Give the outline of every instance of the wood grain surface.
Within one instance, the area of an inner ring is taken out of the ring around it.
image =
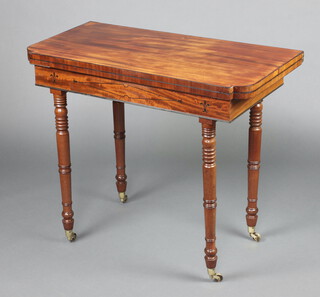
[[[262,101],[254,106],[250,110],[250,117],[249,121],[250,127],[249,126],[248,149],[248,198],[247,196],[248,204],[246,210],[246,219],[248,227],[255,227],[257,223],[258,216],[257,214],[259,210],[257,206],[258,198],[258,194],[259,176],[261,156],[262,128],[262,114],[263,106]]]
[[[199,118],[202,128],[202,154],[203,162],[202,166],[203,176],[203,201],[205,224],[205,239],[206,245],[204,250],[205,252],[205,260],[207,268],[212,269],[216,268],[217,259],[216,236],[216,209],[217,205],[216,188],[216,121],[200,118]]]
[[[249,99],[255,97],[289,72],[301,64],[303,60],[303,51],[235,42],[177,34],[105,24],[94,22],[89,22],[82,25],[28,47],[28,56],[31,64],[81,73],[154,87],[225,100],[242,99]]]
[[[56,134],[57,147],[58,157],[58,164],[60,180],[62,203],[63,209],[62,213],[64,229],[68,231],[73,229],[74,221],[73,217],[74,213],[72,209],[72,200],[71,177],[71,169],[70,146],[68,126],[68,118],[67,101],[66,92],[57,90],[51,89],[51,93],[53,94],[55,110]]]
[[[113,108],[114,130],[115,149],[116,159],[116,184],[118,192],[122,193],[126,192],[127,180],[126,182],[127,177],[126,173],[125,152],[125,120],[124,103],[113,101]]]
[[[114,131],[117,172],[116,176],[118,193],[126,192],[124,103],[130,103],[197,116],[202,127],[203,187],[203,202],[205,221],[205,261],[210,274],[216,266],[217,260],[216,235],[216,120],[231,121],[251,108],[250,117],[248,163],[248,192],[247,223],[251,228],[256,225],[258,212],[257,203],[261,145],[262,99],[281,86],[286,75],[302,64],[304,55],[302,51],[169,33],[91,22],[82,25],[28,47],[28,56],[30,63],[35,65],[35,80],[37,85],[49,88],[54,97],[56,121],[58,157],[63,209],[62,215],[65,230],[71,231],[74,225],[71,191],[71,172],[67,101],[66,96],[67,91],[105,98],[113,99]],[[215,280],[222,280],[222,276],[217,274]]]
[[[234,100],[230,101],[217,99],[173,91],[160,88],[156,88],[113,80],[55,69],[35,66],[36,85],[61,90],[90,95],[98,97],[114,99],[118,101],[126,102],[146,106],[153,108],[200,116],[204,118],[208,118],[231,122],[251,107],[283,84],[283,79],[278,80],[256,96],[247,100]]]
[[[212,117],[220,120],[229,121],[230,108],[232,101],[219,100],[185,93],[175,92],[167,89],[157,88],[102,78],[76,73],[54,69],[50,69],[36,66],[36,85],[47,87],[105,98],[110,98],[119,101],[137,104],[154,108],[161,109],[195,115],[200,115],[204,117]],[[249,100],[242,100],[243,103]]]

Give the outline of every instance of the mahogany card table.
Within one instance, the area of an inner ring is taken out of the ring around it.
[[[282,85],[285,76],[303,63],[303,51],[184,35],[92,22],[88,22],[79,26],[28,47],[28,58],[31,64],[35,65],[35,79],[36,85],[49,88],[54,100],[58,159],[63,211],[62,216],[67,239],[72,242],[77,238],[73,230],[74,224],[71,193],[71,170],[67,104],[66,93],[71,92],[85,94],[113,100],[114,133],[116,160],[116,185],[121,203],[127,202],[126,188],[125,155],[125,137],[124,102],[198,117],[202,128],[203,176],[203,200],[205,224],[205,260],[210,278],[216,281],[221,281],[223,276],[215,271],[217,261],[216,236],[215,228],[216,220],[216,121],[231,122],[250,109],[248,161],[248,201],[246,211],[246,221],[250,237],[258,242],[261,236],[255,231],[258,209],[257,207],[262,125],[262,100]]]

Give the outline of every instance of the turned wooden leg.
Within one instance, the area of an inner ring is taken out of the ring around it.
[[[126,189],[127,183],[126,181],[127,177],[125,171],[125,128],[124,107],[124,103],[120,102],[113,101],[113,106],[114,128],[115,149],[116,157],[116,167],[117,171],[116,178],[116,184],[119,195],[120,201],[123,203],[127,201]]]
[[[66,92],[53,89],[51,89],[54,99],[55,112],[56,130],[56,134],[58,157],[58,162],[60,179],[62,202],[63,209],[62,214],[63,220],[62,220],[66,235],[66,236],[69,241],[73,241],[76,239],[76,235],[73,231],[73,227],[74,223],[72,206],[71,185],[71,174],[70,151],[69,139],[68,124],[68,112],[66,107],[67,105]]]
[[[205,260],[209,275],[213,280],[220,281],[223,279],[221,274],[216,273],[215,270],[217,259],[217,251],[215,243],[216,239],[216,234],[215,230],[216,226],[216,205],[217,207],[216,198],[216,144],[215,133],[216,121],[200,118],[199,121],[202,125],[202,136],[203,138],[202,142],[203,158],[203,186],[204,196],[203,200],[205,223],[205,236],[206,246],[204,251],[205,253]]]
[[[248,155],[248,205],[246,209],[247,214],[246,217],[248,228],[249,235],[256,241],[260,241],[260,234],[255,232],[255,227],[257,222],[258,216],[257,217],[258,209],[257,207],[258,193],[259,171],[260,165],[261,139],[262,133],[262,114],[263,104],[259,103],[251,108],[250,113],[250,119]]]

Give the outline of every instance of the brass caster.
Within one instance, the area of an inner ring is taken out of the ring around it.
[[[219,273],[216,273],[214,269],[208,269],[207,268],[210,279],[215,280],[213,281],[219,282],[223,280],[223,276]]]
[[[257,242],[259,242],[261,238],[261,235],[260,234],[255,232],[255,228],[253,227],[248,227],[248,231],[251,238]]]
[[[66,230],[65,232],[67,239],[71,242],[75,241],[77,237],[77,234],[72,231],[74,230]]]
[[[127,200],[127,196],[125,192],[119,192],[119,198],[121,203],[125,203]]]

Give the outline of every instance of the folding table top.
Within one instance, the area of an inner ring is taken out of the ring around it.
[[[224,100],[243,99],[249,99],[264,89],[270,82],[275,83],[301,64],[303,60],[303,51],[235,42],[177,34],[93,22],[89,22],[28,47],[28,54],[29,60],[32,64],[94,75],[107,78],[167,89]]]

